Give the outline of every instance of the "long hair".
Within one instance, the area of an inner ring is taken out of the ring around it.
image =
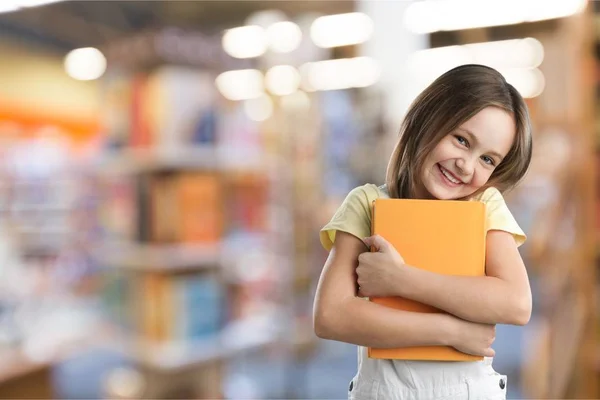
[[[443,74],[432,83],[413,101],[402,123],[399,140],[392,154],[387,169],[386,184],[391,198],[410,198],[414,196],[425,159],[442,139],[472,117],[485,108],[492,106],[504,110],[514,117],[516,129],[515,140],[508,154],[493,172],[485,186],[479,192],[492,185],[503,192],[513,187],[523,178],[530,164],[532,152],[531,126],[527,107],[522,97],[512,85],[495,69],[481,65],[470,64],[457,67]]]

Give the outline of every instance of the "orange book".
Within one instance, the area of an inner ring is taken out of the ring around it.
[[[377,199],[373,203],[372,233],[380,235],[393,245],[404,259],[406,264],[437,273],[452,275],[477,276],[485,276],[485,204],[473,201],[412,200],[411,199]],[[478,361],[484,358],[466,354],[448,346],[432,346],[428,347],[393,348],[368,348],[369,358],[384,359],[459,361]],[[369,298],[374,303],[407,311],[428,313],[445,312],[428,305],[398,297]]]
[[[188,172],[178,176],[178,201],[179,223],[178,229],[179,233],[179,241],[185,243],[216,243],[221,239],[224,222],[223,210],[222,206],[223,200],[222,185],[218,174]]]

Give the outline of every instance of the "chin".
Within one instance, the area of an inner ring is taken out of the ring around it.
[[[427,185],[426,189],[431,199],[444,200],[457,200],[462,199],[467,197],[474,192],[470,193],[466,193],[466,191],[462,190],[450,190],[444,187],[440,187],[439,185],[434,184],[432,185]]]
[[[460,198],[461,196],[454,193],[449,193],[448,191],[442,190],[435,190],[435,189],[429,192],[431,196],[433,199],[442,200],[452,200]]]

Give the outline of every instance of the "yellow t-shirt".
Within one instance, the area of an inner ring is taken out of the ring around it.
[[[324,248],[329,251],[333,245],[337,231],[342,231],[353,235],[362,240],[362,239],[371,235],[371,207],[372,201],[379,197],[386,198],[390,197],[384,187],[378,187],[372,184],[366,184],[352,190],[347,196],[330,221],[320,230],[320,240]],[[486,204],[486,230],[501,230],[512,234],[518,246],[525,242],[526,236],[514,218],[507,206],[502,195],[497,189],[492,187],[471,199],[471,201],[480,201]]]

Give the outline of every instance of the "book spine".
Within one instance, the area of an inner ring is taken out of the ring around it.
[[[375,220],[376,220],[375,216],[375,212],[376,200],[373,200],[371,206],[371,235],[374,235],[375,229]],[[373,347],[367,347],[367,354],[369,358],[373,357],[372,348]],[[374,246],[371,246],[370,252],[374,252],[375,251]]]
[[[375,216],[375,212],[376,200],[374,200],[372,201],[371,210],[371,235],[374,235],[375,233],[375,223],[376,219]],[[371,246],[370,252],[375,252],[377,251],[374,246]]]

